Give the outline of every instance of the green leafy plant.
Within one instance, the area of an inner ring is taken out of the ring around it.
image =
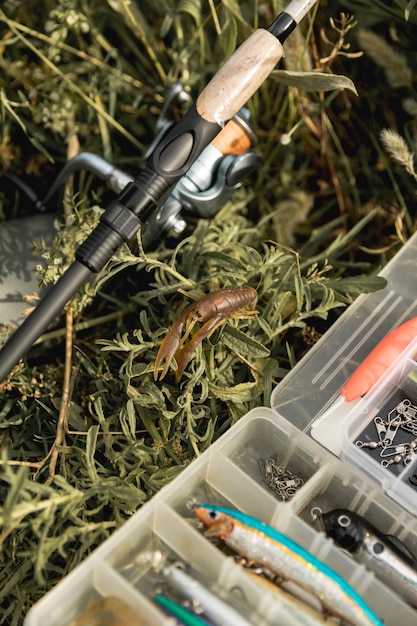
[[[253,406],[268,405],[271,391],[356,295],[383,287],[375,271],[401,246],[414,227],[407,209],[408,189],[389,188],[390,209],[380,203],[387,193],[372,162],[380,128],[370,139],[359,123],[364,105],[349,76],[363,59],[352,37],[356,21],[345,14],[329,16],[322,6],[289,38],[284,68],[278,68],[248,104],[264,165],[210,221],[189,214],[182,239],[167,235],[153,249],[144,251],[140,240],[120,249],[103,275],[69,303],[63,316],[0,387],[1,509],[0,515],[2,555],[0,624],[20,624],[28,608],[151,496],[175,476]],[[4,78],[0,82],[0,171],[14,173],[33,185],[41,197],[68,159],[82,149],[98,153],[135,175],[154,136],[155,123],[163,106],[166,87],[179,79],[193,97],[238,44],[259,25],[268,25],[280,8],[277,2],[213,2],[156,0],[143,2],[66,0],[25,3],[7,0],[0,11],[0,63]],[[162,338],[188,302],[224,286],[253,286],[258,292],[257,315],[249,319],[230,319],[198,347],[178,385],[170,373],[163,381],[154,381],[154,362]],[[39,280],[53,283],[72,260],[76,247],[95,224],[110,195],[108,190],[83,172],[64,188],[64,215],[58,220],[56,240],[50,249],[37,242],[44,258]],[[1,195],[3,220],[24,213],[16,199]],[[184,111],[178,106],[171,113],[178,120]],[[375,229],[380,233],[377,249],[373,244]]]
[[[413,24],[417,24],[417,17],[415,8],[416,4],[415,0],[394,0],[388,3],[381,0],[377,0],[373,2],[366,0],[348,0],[343,2],[344,6],[348,8],[356,14],[363,16],[363,25],[369,25],[392,18],[399,22],[403,21],[407,21]]]

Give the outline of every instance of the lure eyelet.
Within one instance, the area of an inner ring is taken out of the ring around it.
[[[351,524],[351,520],[350,517],[344,514],[342,515],[340,515],[337,520],[338,524],[343,528],[347,528]]]

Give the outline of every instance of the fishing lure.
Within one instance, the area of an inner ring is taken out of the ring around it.
[[[161,594],[157,594],[154,599],[164,610],[164,611],[178,620],[185,626],[210,626],[210,624],[180,604]]]
[[[162,341],[155,360],[154,379],[158,380],[159,366],[165,362],[160,378],[164,378],[169,368],[172,358],[175,357],[178,367],[175,373],[175,381],[179,381],[195,349],[205,338],[209,338],[218,327],[224,323],[231,317],[247,318],[254,315],[258,297],[255,289],[248,286],[243,287],[219,289],[208,294],[196,302],[192,303],[185,308]],[[185,342],[197,321],[203,324],[189,341]],[[240,311],[247,307],[251,309],[244,314]],[[184,327],[186,332],[181,337]]]
[[[411,341],[417,337],[417,317],[414,317],[401,325],[388,334],[370,353],[356,370],[346,383],[341,391],[341,396],[348,402],[352,401],[367,393],[388,369],[394,361],[411,342]]]
[[[360,516],[346,509],[337,509],[318,515],[318,526],[342,548],[349,552],[355,560],[363,564],[374,572],[378,577],[406,600],[412,606],[417,607],[417,561],[407,548],[397,538],[380,533],[376,528]]]
[[[217,626],[252,626],[251,622],[246,619],[235,609],[226,602],[206,588],[193,577],[186,573],[182,568],[172,564],[164,567],[162,571],[167,580],[178,593],[188,600],[198,602],[204,614],[211,622]]]
[[[252,562],[261,564],[285,579],[295,582],[301,587],[317,596],[321,603],[326,610],[356,626],[383,626],[382,622],[378,617],[353,588],[337,573],[298,544],[280,532],[257,519],[240,512],[218,506],[200,503],[193,507],[193,512],[205,527],[207,536],[217,536],[239,554]]]
[[[245,567],[244,572],[257,584],[261,586],[270,594],[278,598],[282,608],[291,619],[291,623],[295,623],[299,626],[329,626],[329,621],[327,616],[322,614],[300,600],[276,584],[271,580]]]

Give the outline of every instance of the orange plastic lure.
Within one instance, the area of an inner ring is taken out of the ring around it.
[[[365,359],[349,379],[341,391],[341,396],[343,396],[347,402],[353,401],[368,392],[371,388],[381,377],[385,373],[395,360],[417,335],[417,317],[414,317],[401,325],[386,336],[371,352]]]

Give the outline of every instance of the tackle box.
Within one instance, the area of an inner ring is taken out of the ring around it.
[[[254,626],[281,625],[296,626],[300,623],[280,598],[255,582],[233,556],[206,538],[191,510],[190,503],[203,502],[222,505],[241,510],[277,528],[334,569],[360,594],[386,625],[416,626],[417,613],[369,570],[354,560],[317,529],[313,517],[314,509],[345,508],[355,511],[385,534],[393,535],[417,554],[417,487],[409,479],[417,470],[417,454],[406,461],[383,465],[373,448],[362,444],[379,439],[376,426],[380,417],[390,424],[402,405],[411,417],[417,404],[417,340],[412,342],[392,364],[386,373],[363,398],[341,405],[335,402],[346,380],[376,345],[399,324],[417,315],[417,284],[415,277],[417,233],[381,272],[388,284],[382,291],[359,297],[275,389],[271,398],[271,406],[253,409],[168,485],[143,506],[118,530],[33,607],[26,617],[25,626],[65,626],[82,623],[79,617],[99,599],[115,597],[138,612],[136,624],[151,626],[176,624],[157,607],[152,596],[161,583],[143,555],[149,553],[162,553],[189,566],[205,586],[237,608]],[[270,462],[298,480],[297,486],[290,498],[281,498],[260,469]],[[409,437],[409,442],[416,437],[413,433],[397,433],[395,437]],[[327,624],[340,623],[329,618]]]

